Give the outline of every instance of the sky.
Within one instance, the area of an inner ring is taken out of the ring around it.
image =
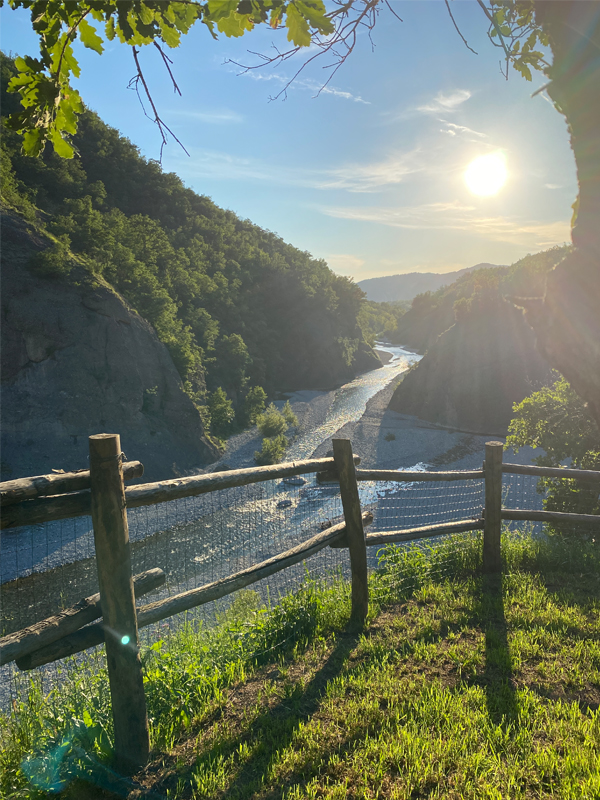
[[[245,71],[235,64],[258,64],[256,53],[270,54],[286,48],[285,32],[258,28],[239,39],[212,39],[204,25],[197,25],[170,54],[182,97],[176,95],[154,48],[143,48],[140,60],[161,115],[190,153],[188,157],[173,140],[163,152],[163,169],[177,174],[187,186],[318,258],[324,258],[335,272],[358,280],[407,272],[448,272],[484,262],[507,265],[526,255],[570,240],[571,206],[577,195],[576,171],[565,122],[544,92],[531,95],[547,81],[541,73],[528,82],[512,70],[507,82],[500,72],[500,51],[488,41],[486,20],[475,0],[452,0],[452,11],[464,37],[478,55],[469,52],[456,32],[442,0],[390,0],[402,23],[384,8],[371,36],[360,34],[354,51],[321,93],[329,74],[327,56],[320,57],[296,78],[282,98],[274,99],[304,62],[307,51],[282,64]],[[136,144],[146,158],[159,159],[161,140],[155,125],[146,117],[128,82],[135,72],[129,47],[108,41],[102,57],[78,44],[75,51],[83,70],[75,84],[87,106]],[[474,158],[491,153],[503,155],[509,178],[494,196],[482,197],[470,192],[463,175]],[[2,51],[37,56],[37,41],[31,30],[27,11],[0,8]]]

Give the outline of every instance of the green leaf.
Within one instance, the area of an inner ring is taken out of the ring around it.
[[[103,51],[103,46],[102,41],[93,25],[89,24],[86,19],[82,19],[79,25],[79,36],[84,46],[95,51],[101,55]]]
[[[114,18],[113,19],[112,15],[106,24],[105,31],[107,37],[109,41],[113,41],[116,34]]]
[[[311,38],[308,21],[302,16],[294,5],[290,4],[287,9],[286,22],[286,26],[288,29],[287,40],[298,46],[309,46],[311,42]]]
[[[56,154],[62,158],[69,159],[73,158],[75,150],[62,136],[58,130],[54,129],[50,133],[49,137],[53,145]]]
[[[240,15],[235,12],[231,12],[227,17],[219,19],[216,22],[218,30],[219,30],[229,37],[239,37],[243,35],[246,30],[252,30],[253,24],[250,18],[246,16]]]
[[[23,136],[23,151],[26,155],[35,156],[39,155],[43,147],[42,131],[35,127],[34,129],[26,131]]]
[[[326,35],[334,32],[334,26],[331,20],[325,16],[326,10],[324,3],[320,0],[296,0],[295,6],[303,17],[306,19],[311,27]]]

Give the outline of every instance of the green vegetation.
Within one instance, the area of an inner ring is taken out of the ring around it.
[[[139,778],[148,790],[171,800],[227,795],[237,797],[343,797],[562,798],[594,799],[600,792],[600,595],[598,546],[588,542],[504,534],[504,578],[486,578],[479,573],[481,542],[478,537],[458,536],[430,548],[386,548],[385,569],[371,576],[372,611],[363,632],[349,630],[349,586],[339,579],[328,586],[310,580],[268,613],[251,590],[238,595],[215,629],[197,631],[192,622],[168,640],[143,650],[153,751],[152,765]],[[90,785],[115,786],[115,779],[105,765],[112,735],[106,674],[101,659],[92,658],[65,671],[57,688],[45,698],[36,680],[0,725],[0,793],[6,798],[51,796],[48,791],[32,789],[27,774],[41,786],[65,786],[65,798],[100,797]],[[120,783],[119,795],[127,795],[127,784]]]
[[[524,257],[509,267],[486,268],[469,272],[448,286],[444,286],[435,292],[427,292],[416,296],[409,311],[398,319],[397,327],[387,334],[391,341],[412,346],[423,352],[429,348],[441,334],[450,328],[456,320],[463,320],[478,315],[483,317],[498,307],[504,297],[515,298],[518,305],[518,297],[542,297],[547,273],[571,251],[569,244]]]
[[[280,412],[272,402],[265,412],[257,416],[256,423],[259,430],[264,437],[261,450],[255,452],[255,462],[260,465],[265,465],[277,463],[283,458],[288,442],[284,434],[289,426],[296,426],[298,422],[297,418],[292,410],[288,399]]]
[[[545,450],[544,454],[535,458],[534,462],[542,466],[561,466],[566,460],[575,468],[600,470],[600,432],[586,405],[562,376],[553,385],[542,389],[514,406],[514,417],[510,424],[506,447],[512,446],[517,452],[519,447],[528,445]],[[547,510],[592,514],[600,514],[600,498],[597,485],[562,479],[542,478],[537,486],[540,493],[548,493],[543,505]],[[554,531],[560,531],[560,526],[552,526]]]
[[[228,422],[220,418],[212,428],[218,437],[252,421],[260,411],[260,395],[351,379],[369,351],[357,320],[363,293],[351,280],[335,275],[324,262],[282,241],[278,236],[216,206],[210,199],[187,189],[175,174],[164,173],[157,162],[143,159],[134,145],[87,110],[79,118],[79,131],[74,140],[79,158],[67,161],[48,149],[38,160],[22,155],[19,136],[6,128],[6,118],[2,116],[2,204],[23,214],[36,228],[50,233],[55,244],[37,255],[29,266],[36,274],[52,280],[75,281],[70,269],[74,261],[86,267],[90,280],[106,280],[150,323],[169,350],[185,388],[208,422],[209,398],[221,387],[231,404],[236,417]],[[17,72],[12,60],[1,56],[2,115],[18,111],[18,98],[5,89]]]
[[[410,303],[404,301],[390,302],[379,302],[364,300],[361,305],[358,317],[358,321],[366,341],[373,347],[376,339],[385,336],[389,337],[397,328],[400,317],[409,309]]]

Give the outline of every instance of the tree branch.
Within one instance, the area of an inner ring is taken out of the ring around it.
[[[155,123],[158,127],[162,141],[160,151],[159,163],[162,163],[162,156],[164,147],[168,141],[168,133],[189,157],[190,154],[179,139],[160,117],[148,87],[140,65],[138,56],[139,50],[134,46],[132,46],[133,57],[136,66],[137,74],[129,81],[129,87],[135,90],[145,115]],[[151,117],[146,110],[138,88],[141,81],[144,91],[155,117]],[[177,92],[179,90],[176,83]]]
[[[453,15],[449,4],[449,0],[445,0],[445,4],[450,17],[458,34],[467,48],[469,50],[476,55],[479,55],[473,48],[469,46],[466,39],[460,30],[457,24]]]

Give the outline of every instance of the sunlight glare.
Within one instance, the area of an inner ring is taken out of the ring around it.
[[[495,195],[504,185],[508,176],[505,156],[500,152],[496,152],[481,156],[472,161],[467,168],[464,174],[464,178],[468,188],[472,193],[483,197]]]

